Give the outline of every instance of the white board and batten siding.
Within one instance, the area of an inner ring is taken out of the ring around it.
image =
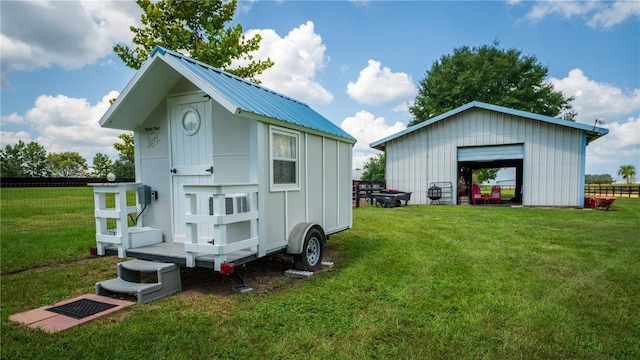
[[[391,140],[386,143],[386,173],[387,187],[413,192],[412,204],[428,204],[427,191],[430,182],[451,181],[456,187],[457,177],[458,152],[460,148],[489,146],[522,146],[524,151],[523,168],[523,205],[532,206],[582,206],[581,177],[584,172],[584,132],[578,129],[535,120],[510,114],[478,108],[473,108]]]
[[[287,243],[289,234],[295,225],[302,222],[316,223],[321,225],[327,235],[352,227],[351,198],[351,144],[315,134],[295,131],[299,140],[299,164],[298,168],[299,188],[281,190],[272,188],[268,180],[259,182],[259,203],[269,205],[260,207],[259,233],[265,234],[265,246],[259,250],[267,252],[280,248]],[[281,129],[265,123],[258,123],[258,147],[265,150],[258,153],[260,160],[259,173],[261,178],[268,179],[271,175],[269,150],[270,128]]]

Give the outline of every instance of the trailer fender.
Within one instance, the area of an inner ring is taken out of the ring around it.
[[[313,223],[298,223],[292,230],[289,235],[287,247],[287,253],[293,255],[301,254],[303,251],[304,241],[307,235],[311,229],[315,228],[319,230],[322,236],[323,246],[326,241],[326,236],[321,226],[317,224]]]
[[[316,271],[321,265],[324,252],[324,245],[326,242],[326,236],[321,226],[311,223],[298,223],[291,232],[288,241],[287,252],[293,256],[294,262],[294,266],[297,270],[306,271]]]

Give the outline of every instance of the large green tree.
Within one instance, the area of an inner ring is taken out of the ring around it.
[[[85,176],[88,166],[86,159],[76,152],[64,152],[60,153],[51,153],[47,156],[49,172],[54,177],[80,177]]]
[[[246,38],[243,34],[243,28],[239,24],[232,27],[225,27],[225,24],[233,20],[237,4],[237,0],[167,0],[161,1],[137,0],[137,4],[144,10],[141,17],[142,27],[138,28],[131,26],[131,30],[134,34],[133,41],[137,46],[133,49],[121,44],[115,45],[114,50],[129,68],[139,69],[155,46],[159,45],[171,50],[188,53],[190,57],[217,68],[223,69],[240,77],[258,82],[255,77],[273,65],[272,60],[254,60],[251,53],[259,48],[262,37],[258,34],[251,38]],[[242,60],[250,62],[246,65],[230,69],[233,60]]]
[[[498,42],[494,44],[471,48],[467,46],[454,49],[453,53],[445,55],[435,62],[420,83],[419,92],[414,103],[409,109],[414,118],[408,125],[414,125],[473,101],[477,101],[554,117],[561,117],[572,121],[576,115],[570,103],[574,97],[566,97],[560,92],[554,90],[552,84],[547,81],[548,68],[538,62],[534,55],[525,56],[517,49],[500,49]]]
[[[618,175],[622,176],[628,185],[635,181],[636,170],[634,165],[621,165],[618,171]]]
[[[119,178],[135,178],[135,159],[134,136],[129,133],[124,133],[119,135],[119,139],[123,142],[116,142],[113,146],[119,153],[119,158],[114,163],[112,168],[115,175]]]
[[[114,163],[106,154],[101,153],[97,153],[93,159],[93,175],[96,177],[100,177],[105,178],[112,171]]]
[[[363,172],[361,176],[361,180],[366,181],[385,181],[385,164],[386,160],[385,153],[381,153],[376,156],[369,159],[363,166]]]
[[[21,139],[14,145],[8,145],[4,148],[0,150],[0,172],[3,177],[42,177],[47,176],[47,156],[46,151],[43,146],[36,142],[32,142],[25,144]]]

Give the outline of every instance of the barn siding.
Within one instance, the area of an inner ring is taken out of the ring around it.
[[[523,204],[529,206],[581,206],[582,193],[580,176],[584,155],[581,130],[543,122],[514,115],[483,109],[473,108],[386,142],[387,170],[386,178],[388,187],[413,192],[411,204],[429,204],[426,194],[430,182],[451,181],[455,190],[457,178],[457,147],[490,146],[510,144],[524,144],[523,175]]]

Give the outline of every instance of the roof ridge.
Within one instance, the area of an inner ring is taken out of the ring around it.
[[[291,101],[298,103],[307,107],[311,107],[309,105],[303,102],[298,100],[255,83],[223,70],[187,56],[176,51],[167,49],[159,45],[156,45],[151,53],[149,57],[153,57],[156,53],[160,53],[161,56],[167,53],[173,56],[178,57],[195,64],[224,75],[246,84],[246,85],[253,86],[262,90],[284,98]]]

